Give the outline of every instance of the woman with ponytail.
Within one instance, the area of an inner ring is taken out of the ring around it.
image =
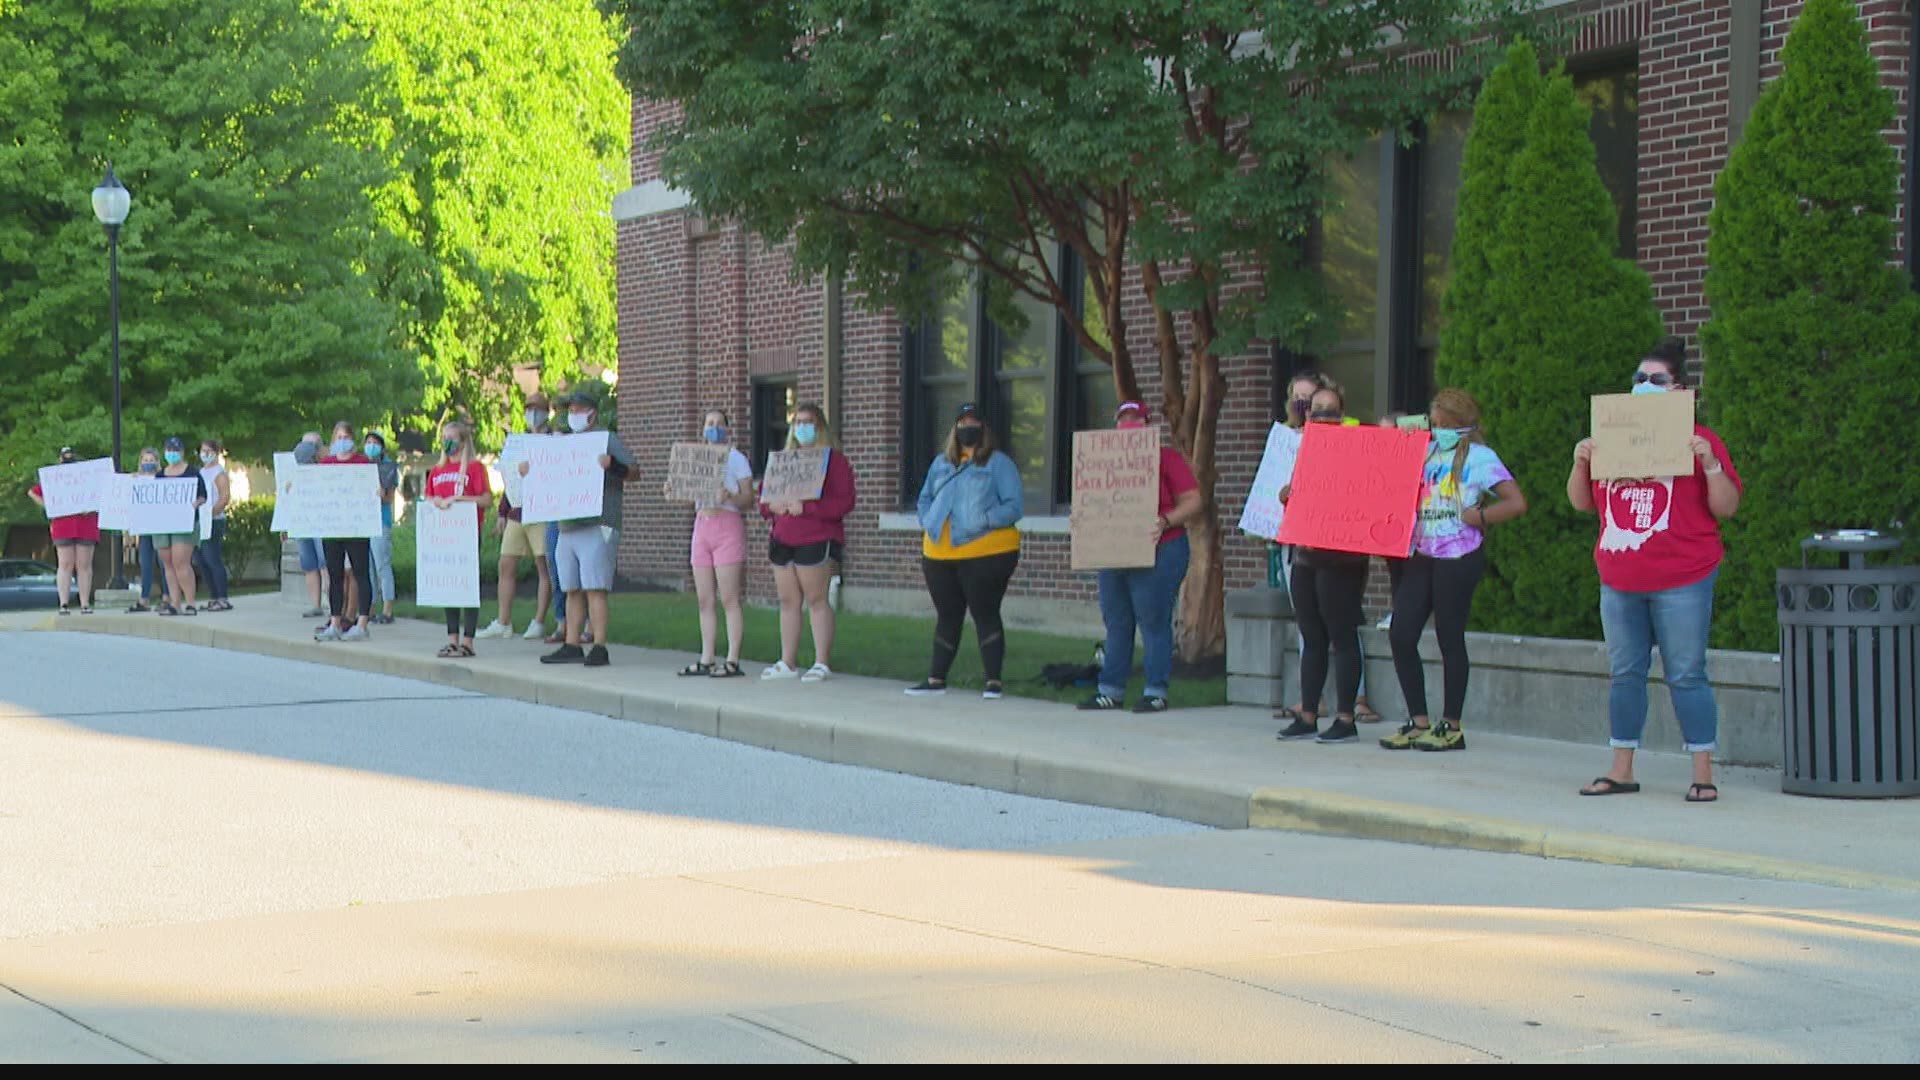
[[[1448,388],[1436,393],[1428,410],[1432,439],[1423,471],[1418,514],[1409,557],[1402,566],[1394,592],[1389,638],[1396,672],[1410,718],[1395,735],[1379,740],[1383,748],[1433,751],[1465,750],[1466,744],[1461,725],[1470,669],[1465,637],[1474,592],[1485,570],[1484,533],[1490,528],[1526,513],[1527,502],[1512,474],[1483,438],[1478,403],[1464,391]],[[1430,724],[1423,664],[1417,647],[1430,616],[1435,625],[1443,668],[1443,709],[1439,725]]]

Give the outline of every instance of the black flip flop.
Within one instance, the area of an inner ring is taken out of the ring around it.
[[[680,670],[677,674],[684,677],[709,677],[713,675],[714,665],[703,662],[696,662]]]
[[[1599,790],[1588,790],[1584,788],[1578,792],[1583,796],[1606,796],[1610,795],[1636,793],[1641,790],[1641,785],[1636,782],[1620,782],[1608,777],[1603,776],[1595,779],[1589,786],[1601,786]]]
[[[1709,783],[1696,783],[1691,785],[1684,800],[1691,803],[1706,803],[1717,802],[1717,786]],[[1712,797],[1707,798],[1695,797],[1702,792],[1712,792]]]

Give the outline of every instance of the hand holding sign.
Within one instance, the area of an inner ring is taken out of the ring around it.
[[[728,446],[703,443],[678,442],[671,445],[665,493],[667,499],[701,504],[715,500],[724,494],[726,466],[730,450]],[[610,462],[610,458],[603,454],[601,460],[603,470]]]
[[[1073,497],[1070,518],[1070,565],[1073,570],[1146,567],[1154,565],[1159,533],[1153,526],[1158,512],[1160,444],[1158,430],[1144,428],[1075,432],[1072,469]]]
[[[1423,466],[1430,436],[1422,431],[1313,424],[1307,427],[1286,504],[1287,510],[1278,538],[1281,543],[1402,559],[1409,553]]]
[[[1678,389],[1662,393],[1593,395],[1591,402],[1593,448],[1589,473],[1594,480],[1692,475],[1695,455],[1693,450],[1695,401],[1692,392]]]

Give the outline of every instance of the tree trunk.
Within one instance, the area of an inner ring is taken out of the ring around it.
[[[1215,496],[1218,474],[1216,449],[1218,424],[1226,387],[1217,360],[1208,349],[1195,348],[1191,361],[1199,367],[1195,383],[1199,394],[1188,454],[1203,501],[1200,515],[1187,525],[1191,550],[1189,569],[1181,592],[1176,627],[1176,656],[1192,664],[1224,653],[1226,647],[1224,613],[1224,537]]]

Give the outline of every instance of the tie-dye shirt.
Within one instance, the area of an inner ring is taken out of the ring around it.
[[[1470,443],[1457,485],[1453,475],[1454,451],[1443,452],[1432,448],[1423,469],[1418,516],[1414,535],[1413,552],[1435,558],[1454,559],[1471,553],[1483,543],[1483,532],[1461,520],[1463,509],[1480,505],[1491,489],[1513,478],[1511,473],[1493,450],[1484,444]]]

